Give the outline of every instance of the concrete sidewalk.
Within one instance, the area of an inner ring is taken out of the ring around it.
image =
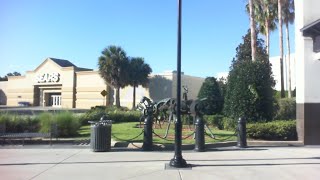
[[[234,147],[229,147],[208,149],[207,152],[198,153],[193,151],[183,151],[183,157],[192,168],[180,169],[165,169],[166,165],[174,155],[173,151],[163,151],[143,152],[136,150],[125,148],[113,148],[111,152],[94,153],[87,147],[83,148],[77,147],[55,145],[51,147],[47,145],[40,145],[36,146],[28,146],[6,147],[0,149],[0,179],[10,180],[13,179],[44,179],[42,180],[61,179],[142,179],[155,180],[160,179],[173,180],[178,179],[190,180],[197,179],[201,180],[208,179],[266,179],[270,180],[279,179],[304,179],[320,179],[320,146],[300,147],[252,147],[245,149],[241,149]]]

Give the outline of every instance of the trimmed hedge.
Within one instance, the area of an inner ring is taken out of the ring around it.
[[[247,127],[247,135],[249,138],[265,140],[297,140],[296,124],[296,120],[283,121],[285,120],[279,120],[270,122],[262,123],[256,123],[248,124]]]
[[[139,120],[141,116],[141,112],[137,111],[131,111],[124,108],[118,109],[112,106],[110,107],[105,108],[101,107],[95,107],[90,110],[80,117],[81,121],[80,119],[82,125],[88,124],[88,121],[99,121],[102,116],[107,114],[108,119],[112,120],[114,122],[112,123],[129,122],[139,122]]]
[[[277,112],[275,118],[276,119],[288,120],[292,119],[296,119],[296,102],[295,98],[282,98],[284,99],[279,99],[277,105]]]
[[[109,112],[108,115],[108,119],[113,120],[113,123],[128,122],[139,122],[141,115],[142,114],[138,111],[115,111],[113,112]]]
[[[84,114],[81,116],[80,117],[80,121],[81,125],[87,125],[89,124],[88,121],[99,121],[102,116],[106,114],[106,113],[105,109],[101,108],[92,108],[92,109],[88,111]]]

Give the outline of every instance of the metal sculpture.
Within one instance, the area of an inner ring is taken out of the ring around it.
[[[144,119],[145,128],[145,132],[150,138],[149,132],[152,125],[151,124],[157,122],[159,116],[163,116],[167,117],[168,124],[163,138],[167,138],[171,123],[176,119],[177,106],[175,98],[167,98],[160,101],[156,103],[152,102],[149,98],[143,97],[137,108],[141,110],[143,115],[142,115],[140,123]],[[180,108],[181,115],[184,115],[188,117],[192,117],[195,131],[195,151],[205,151],[205,140],[204,136],[205,132],[205,128],[210,132],[210,136],[214,139],[214,135],[203,119],[203,102],[207,99],[205,98],[203,99],[189,100],[187,94],[189,89],[185,86],[183,86],[184,90],[183,95],[183,99],[181,103],[181,110]],[[167,119],[162,117],[162,123]],[[151,141],[149,137],[147,141]],[[161,122],[158,123],[161,124]]]

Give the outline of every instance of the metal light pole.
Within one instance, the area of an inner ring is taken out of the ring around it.
[[[176,115],[177,119],[175,122],[175,144],[174,149],[175,147],[175,153],[173,159],[171,159],[169,165],[172,167],[180,168],[187,167],[187,163],[184,159],[183,160],[181,147],[182,143],[182,133],[181,112],[181,20],[182,0],[178,0],[178,32],[177,53],[177,99],[176,103],[177,103]]]

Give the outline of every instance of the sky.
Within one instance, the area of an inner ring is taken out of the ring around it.
[[[165,71],[177,69],[177,0],[56,0],[52,1],[44,0],[0,0],[0,77],[15,71],[23,74],[27,71],[36,69],[47,57],[51,57],[69,60],[79,67],[97,69],[97,62],[102,50],[110,45],[121,46],[130,57],[143,57],[151,67],[154,73],[160,73]],[[241,42],[249,27],[249,19],[245,9],[246,0],[221,1],[215,0],[184,0],[182,4],[182,70],[185,74],[200,77],[216,76],[222,72],[228,72],[232,59],[236,53],[236,48]],[[278,30],[271,33],[270,56],[279,56],[279,45]],[[290,26],[290,33],[292,52],[294,52],[294,26]],[[286,42],[284,38],[284,48]]]

